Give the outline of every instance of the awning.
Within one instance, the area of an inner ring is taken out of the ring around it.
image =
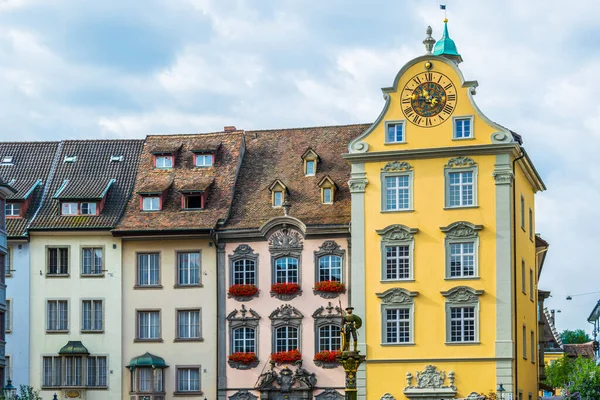
[[[131,359],[130,363],[126,367],[133,371],[136,368],[146,367],[157,368],[161,369],[169,367],[167,366],[163,358],[153,355],[148,352],[144,353],[146,354]]]
[[[83,345],[81,341],[70,341],[64,346],[63,346],[59,352],[59,355],[86,355],[90,354],[86,347]]]

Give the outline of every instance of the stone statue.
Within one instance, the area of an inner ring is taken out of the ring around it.
[[[350,337],[353,341],[353,351],[357,353],[357,347],[358,343],[357,336],[357,331],[362,325],[362,319],[358,316],[353,313],[353,307],[347,307],[343,316],[342,322],[343,324],[341,332],[342,338],[342,351],[349,351],[350,345]]]

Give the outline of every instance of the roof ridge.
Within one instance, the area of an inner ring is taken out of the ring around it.
[[[372,123],[353,123],[355,124],[350,124],[328,125],[314,126],[310,126],[291,128],[280,128],[268,129],[246,130],[245,133],[254,132],[266,132],[279,131],[302,130],[306,130],[324,128],[331,128],[352,127],[365,125],[368,126],[372,125]]]
[[[42,208],[49,190],[50,190],[50,184],[52,181],[57,167],[61,152],[63,141],[60,141],[58,144],[53,162],[45,182],[44,183],[44,189],[41,196],[38,206],[33,215],[26,225],[26,232],[28,232],[33,222]]]
[[[227,136],[233,134],[243,134],[244,130],[239,129],[234,131],[225,131],[209,132],[201,133],[203,132],[189,133],[185,133],[163,134],[150,134],[146,135],[146,139],[149,138],[171,138],[197,136]]]

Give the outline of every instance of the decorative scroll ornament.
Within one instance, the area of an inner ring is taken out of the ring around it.
[[[295,373],[287,367],[284,367],[278,374],[273,369],[262,374],[259,378],[257,389],[261,391],[279,391],[282,393],[288,393],[296,391],[312,391],[316,384],[317,380],[315,373],[310,373],[305,369],[300,366],[296,369]]]
[[[381,230],[378,230],[375,232],[381,236],[383,241],[393,241],[412,240],[414,234],[418,232],[418,228],[410,228],[404,225],[398,224],[394,224],[396,225],[391,225]]]
[[[459,157],[454,157],[449,160],[445,167],[449,168],[458,167],[469,167],[477,165],[477,164],[474,160],[469,157],[457,156]]]
[[[259,398],[247,390],[240,390],[233,395],[228,397],[229,399],[230,400],[254,400]]]
[[[303,318],[303,314],[298,310],[294,307],[289,304],[283,304],[272,312],[268,317],[272,320],[278,320],[287,321],[299,319]]]
[[[326,254],[330,254],[338,252],[342,252],[344,251],[340,250],[340,246],[333,240],[326,240],[319,248],[319,250],[315,252],[317,255],[321,255],[321,253]]]
[[[257,326],[259,321],[261,317],[252,309],[247,310],[243,303],[239,311],[236,309],[229,313],[226,319],[231,322],[232,327],[249,326]]]
[[[452,303],[473,303],[478,301],[478,297],[485,292],[482,290],[476,290],[466,286],[459,286],[446,291],[441,292],[442,295],[447,298],[447,302]]]
[[[361,193],[365,192],[366,185],[368,184],[368,180],[363,178],[364,179],[350,179],[348,182],[349,187],[351,193]]]
[[[412,386],[413,376],[409,373],[406,374],[407,385],[404,390],[406,397],[410,399],[421,399],[425,398],[430,399],[438,399],[438,400],[451,398],[456,395],[456,388],[454,384],[455,377],[453,372],[448,373],[448,378],[449,384],[445,386],[446,374],[444,371],[438,371],[436,366],[431,365],[427,365],[423,371],[416,372],[416,386]]]
[[[405,304],[411,304],[414,302],[413,297],[417,296],[419,292],[413,292],[400,288],[391,288],[382,293],[375,294],[382,300],[382,304],[392,304],[396,305]]]
[[[402,171],[406,170],[407,171],[412,169],[413,168],[408,162],[402,161],[391,161],[393,162],[388,162],[381,170],[381,171],[386,172],[395,172]]]
[[[364,153],[368,152],[369,147],[368,143],[364,142],[356,142],[351,144],[351,148],[350,149],[351,153]]]
[[[445,227],[440,227],[441,231],[445,233],[447,238],[474,238],[478,236],[478,231],[484,227],[481,225],[475,225],[471,223],[463,221],[459,221],[449,225]]]
[[[249,245],[245,244],[240,244],[233,252],[234,254],[239,256],[243,256],[254,255],[254,251]]]
[[[346,397],[345,396],[341,394],[334,389],[330,388],[328,388],[324,390],[324,391],[317,395],[315,397],[316,400],[342,400]]]
[[[269,245],[269,249],[272,251],[300,251],[303,247],[302,238],[301,234],[297,231],[292,229],[285,228],[275,232],[270,236],[268,241]]]
[[[389,393],[386,393],[380,397],[380,400],[395,400],[395,397]]]
[[[320,306],[311,316],[316,319],[327,319],[342,318],[342,309],[338,306],[332,306],[331,302],[329,302],[327,307]]]
[[[423,371],[417,371],[416,375],[417,387],[420,388],[439,388],[443,387],[444,382],[446,378],[445,372],[441,371],[437,371],[436,367],[432,365],[427,365]]]

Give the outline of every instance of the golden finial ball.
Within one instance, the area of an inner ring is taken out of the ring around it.
[[[446,17],[443,22],[446,23],[448,22],[448,20]]]
[[[430,69],[434,66],[433,65],[430,61],[426,61],[424,65],[425,69],[429,70]]]

